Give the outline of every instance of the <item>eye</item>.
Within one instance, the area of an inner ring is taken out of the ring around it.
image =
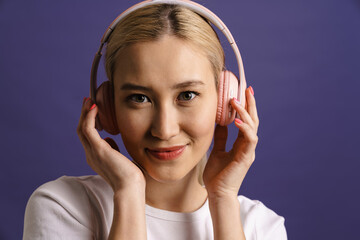
[[[198,92],[190,91],[186,91],[181,93],[180,92],[180,96],[179,94],[178,100],[183,101],[189,101],[193,99],[200,94]]]
[[[128,100],[138,103],[142,103],[149,102],[148,96],[147,98],[145,95],[139,94],[132,94],[134,95],[130,95],[128,98]]]

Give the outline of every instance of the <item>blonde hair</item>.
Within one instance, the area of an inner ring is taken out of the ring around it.
[[[224,53],[217,35],[207,20],[190,10],[181,6],[168,4],[159,4],[157,5],[152,5],[138,9],[130,14],[118,23],[110,37],[107,46],[105,58],[105,66],[108,79],[112,81],[117,56],[121,49],[138,42],[154,41],[167,34],[175,36],[188,41],[199,47],[205,54],[211,63],[216,83],[217,83],[219,73],[224,69]]]
[[[201,49],[203,53],[210,61],[213,72],[215,84],[218,85],[218,77],[220,73],[224,68],[224,52],[216,33],[207,20],[196,13],[186,8],[177,5],[169,4],[157,4],[141,8],[131,13],[118,23],[110,37],[106,47],[105,62],[106,73],[109,80],[113,82],[113,76],[118,55],[120,51],[130,45],[138,42],[155,41],[166,35],[171,35],[190,42]],[[199,173],[199,182],[203,185],[202,175],[207,159],[207,152],[197,166]]]

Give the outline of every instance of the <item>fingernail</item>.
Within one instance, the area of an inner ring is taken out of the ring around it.
[[[235,118],[235,122],[239,124],[240,124],[244,123],[238,118]]]
[[[94,104],[90,107],[90,111],[96,107],[96,104]]]
[[[249,86],[249,88],[251,92],[252,95],[254,95],[254,91],[252,87],[253,86]]]
[[[87,101],[91,98],[87,97],[84,97],[83,104],[83,105],[87,103]]]
[[[234,97],[233,96],[233,100],[238,104],[240,103],[238,99]]]

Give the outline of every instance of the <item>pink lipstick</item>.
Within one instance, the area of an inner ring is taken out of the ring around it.
[[[150,154],[154,157],[160,160],[172,160],[177,158],[182,154],[186,147],[186,145],[181,145],[183,146],[177,146],[166,148],[162,148],[146,149],[149,154]]]

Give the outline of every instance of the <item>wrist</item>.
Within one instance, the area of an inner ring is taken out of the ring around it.
[[[137,188],[129,187],[124,189],[118,190],[114,193],[114,208],[112,225],[108,239],[146,239],[146,231],[145,208],[145,193],[144,188]]]
[[[231,204],[232,206],[235,202],[237,205],[238,201],[237,194],[226,194],[210,193],[212,194],[208,194],[208,200],[210,205],[215,205],[213,206],[222,205]]]
[[[238,200],[237,195],[231,194],[228,195],[224,194],[220,195],[216,194],[209,197],[209,208],[213,224],[214,234],[214,239],[245,239],[241,220],[240,211],[240,204]]]
[[[120,188],[116,190],[114,190],[114,195],[113,197],[114,201],[126,201],[127,199],[132,200],[143,200],[145,203],[145,186],[139,185],[134,185],[124,188]]]
[[[213,190],[207,189],[207,192],[209,200],[218,201],[227,201],[237,199],[238,193],[237,191],[223,190]]]
[[[137,216],[139,216],[143,214],[145,214],[145,192],[140,190],[126,190],[128,191],[123,190],[115,192],[114,193],[113,199],[114,207],[114,218],[121,218],[121,215],[129,216],[133,216],[138,215],[134,213],[136,213],[141,214]]]
[[[139,194],[145,194],[145,190],[146,184],[145,179],[143,175],[139,176],[135,175],[130,177],[130,180],[125,181],[121,180],[114,181],[114,183],[112,186],[114,194],[114,196],[119,195],[123,195],[132,194],[130,195]]]

